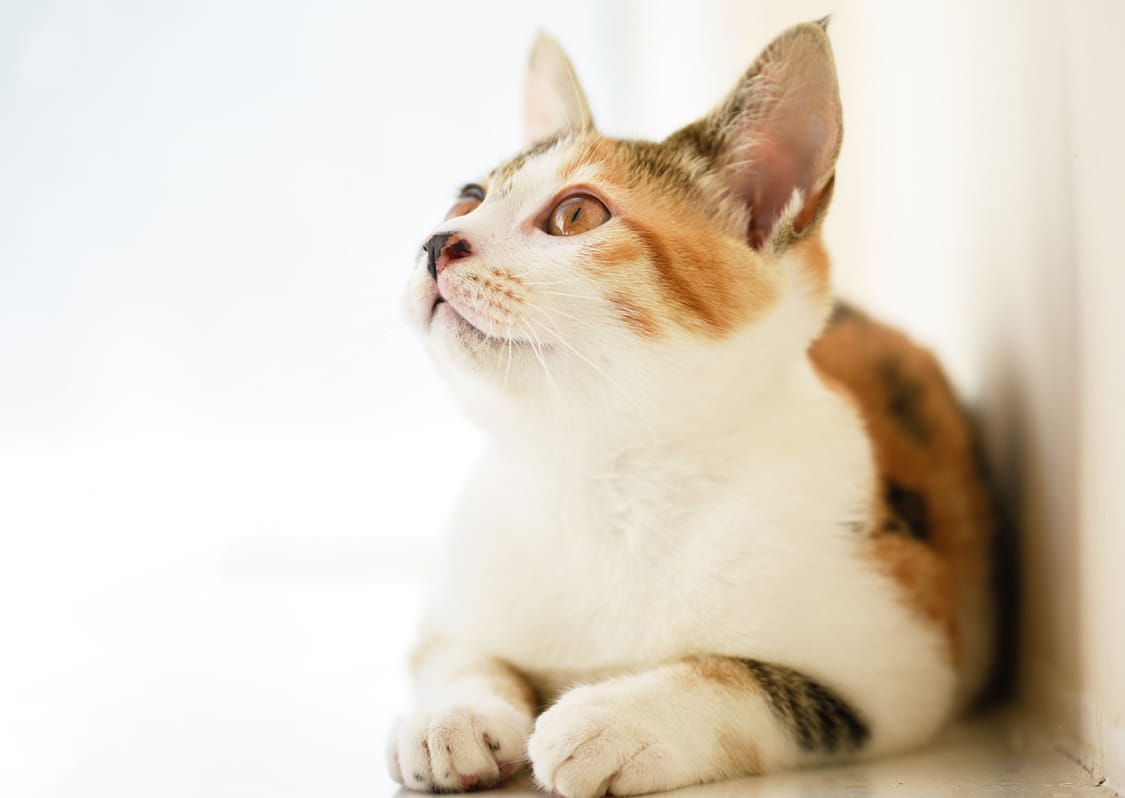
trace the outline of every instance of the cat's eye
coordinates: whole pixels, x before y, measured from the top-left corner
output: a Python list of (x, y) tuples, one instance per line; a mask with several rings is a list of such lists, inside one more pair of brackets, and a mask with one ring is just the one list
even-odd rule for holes
[(565, 198), (553, 209), (547, 220), (545, 229), (548, 234), (556, 236), (569, 236), (584, 233), (605, 223), (610, 217), (610, 212), (600, 200), (588, 194), (579, 194)]
[(484, 189), (478, 185), (474, 184), (469, 184), (462, 188), (457, 201), (448, 212), (445, 218), (447, 220), (465, 215), (476, 209), (484, 201)]

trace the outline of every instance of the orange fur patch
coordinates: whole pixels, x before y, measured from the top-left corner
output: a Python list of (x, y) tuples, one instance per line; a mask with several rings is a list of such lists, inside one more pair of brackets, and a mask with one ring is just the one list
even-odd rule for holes
[[(579, 139), (560, 171), (564, 179), (571, 179), (583, 169), (592, 169), (605, 184), (619, 215), (614, 219), (622, 233), (590, 250), (589, 269), (594, 269), (599, 280), (608, 281), (611, 295), (624, 307), (651, 308), (651, 317), (667, 316), (682, 327), (713, 337), (722, 337), (748, 322), (778, 298), (777, 274), (763, 257), (719, 227), (709, 215), (708, 205), (699, 194), (687, 167), (679, 163), (679, 151), (656, 144), (616, 141), (592, 134)], [(651, 285), (658, 289), (654, 296), (637, 287)], [(651, 335), (650, 325), (644, 325), (643, 334)]]
[[(693, 656), (685, 659), (682, 664), (687, 667), (678, 671), (679, 682), (685, 689), (690, 689), (702, 683), (717, 685), (729, 690), (744, 693), (761, 693), (761, 685), (743, 661), (721, 656)], [(733, 729), (719, 729), (717, 741), (725, 761), (719, 763), (724, 777), (730, 778), (735, 776), (760, 773), (762, 769), (760, 753), (753, 740)]]
[(702, 681), (718, 684), (727, 688), (745, 691), (758, 691), (761, 686), (744, 663), (727, 657), (715, 656), (694, 656), (683, 659), (683, 663), (687, 668), (684, 678), (685, 683), (695, 683)]
[(820, 235), (814, 234), (801, 239), (793, 245), (791, 251), (803, 260), (803, 266), (812, 279), (818, 291), (827, 297), (831, 289), (830, 260), (827, 250)]
[(728, 778), (740, 775), (756, 775), (762, 772), (761, 756), (758, 748), (753, 742), (746, 740), (744, 736), (728, 732), (719, 732), (719, 746), (727, 760), (723, 775)]
[(655, 316), (644, 307), (631, 299), (621, 292), (616, 292), (609, 295), (607, 299), (614, 308), (620, 318), (638, 335), (645, 338), (657, 338), (660, 332), (660, 327)]
[(958, 639), (977, 639), (958, 628), (975, 620), (969, 612), (963, 612), (960, 596), (987, 589), (994, 521), (989, 496), (980, 470), (968, 421), (935, 358), (899, 332), (845, 306), (839, 306), (830, 325), (809, 351), (812, 362), (828, 385), (842, 388), (856, 405), (868, 430), (881, 483), (874, 499), (874, 527), (869, 543), (873, 565), (899, 583), (905, 603), (943, 630), (955, 654)]

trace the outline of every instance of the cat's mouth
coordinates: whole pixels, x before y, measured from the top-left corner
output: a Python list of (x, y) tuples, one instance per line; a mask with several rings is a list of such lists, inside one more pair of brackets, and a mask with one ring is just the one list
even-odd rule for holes
[(439, 310), (443, 305), (450, 311), (463, 319), (465, 317), (457, 311), (442, 294), (439, 287), (435, 283), (433, 286), (433, 293), (430, 311), (430, 324), (433, 324)]
[(438, 314), (444, 307), (444, 312), (448, 313), (460, 320), (463, 324), (471, 328), (482, 335), (486, 335), (482, 330), (472, 323), (461, 313), (439, 292), (434, 296), (430, 311), (430, 321), (431, 327), (438, 318)]
[(509, 347), (513, 345), (521, 345), (528, 343), (518, 338), (494, 335), (487, 332), (469, 320), (466, 314), (457, 308), (455, 304), (438, 292), (433, 301), (430, 313), (430, 328), (446, 319), (461, 333), (470, 335), (484, 342), (498, 346)]

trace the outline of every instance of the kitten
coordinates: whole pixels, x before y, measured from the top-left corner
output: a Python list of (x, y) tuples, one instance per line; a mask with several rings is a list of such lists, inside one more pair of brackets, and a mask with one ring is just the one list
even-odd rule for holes
[(469, 481), (452, 519), (448, 558), (412, 661), (419, 702), (390, 735), (388, 761), (393, 778), (414, 789), (447, 792), (492, 786), (528, 760), (538, 784), (567, 798), (636, 794), (851, 757), (870, 757), (922, 743), (979, 693), (993, 657), (989, 553), (993, 523), (966, 421), (935, 359), (899, 333), (834, 300), (821, 226), (830, 201), (843, 124), (836, 75), (824, 23), (808, 23), (781, 33), (713, 112), (658, 143), (614, 140), (597, 133), (572, 67), (553, 39), (536, 41), (527, 78), (525, 125), (528, 149), (461, 191), (457, 204), (424, 244), (407, 293), (408, 315), (465, 406), (490, 435), (491, 447)]

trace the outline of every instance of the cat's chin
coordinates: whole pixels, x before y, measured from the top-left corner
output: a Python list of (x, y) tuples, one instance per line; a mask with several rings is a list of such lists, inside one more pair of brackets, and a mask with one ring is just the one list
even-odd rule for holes
[[(431, 310), (430, 325), (430, 334), (451, 334), (457, 337), (466, 337), (472, 340), (503, 347), (508, 346), (510, 339), (490, 335), (472, 323), (450, 303), (441, 297), (437, 297)], [(518, 343), (512, 339), (511, 343)]]
[(503, 378), (511, 372), (517, 362), (521, 362), (525, 357), (542, 356), (548, 345), (534, 344), (537, 352), (533, 353), (531, 342), (520, 338), (491, 335), (471, 322), (449, 301), (439, 298), (434, 303), (430, 317), (428, 334), (432, 343), (438, 346), (446, 357), (472, 365), (475, 371), (482, 369), (496, 372), (498, 378)]

